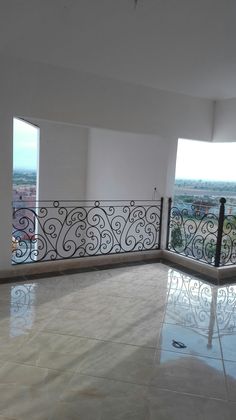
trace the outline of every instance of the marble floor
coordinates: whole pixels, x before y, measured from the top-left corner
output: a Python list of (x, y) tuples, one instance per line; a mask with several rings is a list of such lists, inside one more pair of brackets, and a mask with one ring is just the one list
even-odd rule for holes
[(196, 277), (189, 275), (160, 263), (122, 267), (33, 280), (22, 279), (17, 283), (0, 283), (0, 420), (142, 420), (232, 420), (236, 418), (236, 285), (213, 286)]

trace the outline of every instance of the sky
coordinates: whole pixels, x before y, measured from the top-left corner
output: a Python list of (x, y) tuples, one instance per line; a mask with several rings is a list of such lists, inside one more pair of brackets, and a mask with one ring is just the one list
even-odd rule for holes
[(228, 143), (212, 143), (208, 142), (179, 139), (176, 166), (176, 179), (188, 179), (222, 181), (236, 181), (236, 142)]
[(13, 169), (24, 169), (35, 170), (37, 169), (38, 151), (38, 128), (26, 122), (19, 119), (14, 118), (13, 125)]

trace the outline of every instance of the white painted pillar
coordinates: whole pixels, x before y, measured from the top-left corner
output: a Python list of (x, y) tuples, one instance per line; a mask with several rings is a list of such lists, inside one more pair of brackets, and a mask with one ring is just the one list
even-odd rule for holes
[(11, 267), (11, 249), (12, 227), (12, 172), (13, 150), (13, 116), (6, 111), (0, 109), (0, 270), (9, 270)]
[(174, 190), (175, 174), (176, 161), (177, 153), (178, 138), (169, 138), (167, 141), (169, 142), (168, 153), (168, 161), (166, 173), (166, 180), (164, 198), (163, 214), (162, 223), (163, 223), (162, 228), (162, 232), (161, 247), (162, 249), (166, 249), (166, 243), (168, 231), (167, 227), (168, 217), (168, 200), (170, 196), (173, 199)]

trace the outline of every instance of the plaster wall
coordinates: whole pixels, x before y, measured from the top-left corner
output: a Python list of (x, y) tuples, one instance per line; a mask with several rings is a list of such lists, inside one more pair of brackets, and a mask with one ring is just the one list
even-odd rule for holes
[(39, 173), (38, 200), (80, 200), (86, 198), (86, 184), (87, 162), (88, 134), (88, 129), (80, 126), (64, 124), (40, 120), (29, 119), (40, 128)]
[(213, 141), (220, 142), (228, 142), (226, 141), (232, 142), (236, 141), (236, 97), (231, 99), (217, 101), (215, 104), (214, 119), (214, 124)]
[(1, 216), (0, 231), (0, 270), (10, 267), (11, 251), (12, 223), (12, 168), (13, 158), (12, 154), (13, 132), (13, 117), (8, 109), (5, 108), (0, 105), (0, 212)]
[[(87, 199), (152, 199), (155, 197), (157, 199), (166, 194), (167, 169), (170, 156), (174, 154), (174, 142), (169, 141), (158, 136), (142, 134), (134, 134), (109, 130), (97, 129), (90, 129), (88, 154), (87, 195)], [(156, 187), (156, 193), (153, 192)]]
[(101, 77), (92, 74), (80, 72), (30, 61), (12, 58), (1, 55), (0, 80), (1, 102), (12, 111), (13, 115), (17, 115), (73, 124), (79, 124), (84, 126), (105, 128), (114, 130), (158, 135), (168, 138), (186, 138), (211, 140), (212, 130), (212, 116), (213, 108), (211, 100), (195, 98), (188, 96), (154, 89)]

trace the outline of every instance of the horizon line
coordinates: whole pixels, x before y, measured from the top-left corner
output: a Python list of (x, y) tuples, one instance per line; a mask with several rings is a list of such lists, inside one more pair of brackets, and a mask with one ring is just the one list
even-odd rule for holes
[(211, 182), (227, 182), (236, 183), (236, 180), (231, 180), (227, 179), (229, 180), (224, 179), (226, 180), (215, 179), (215, 180), (204, 178), (190, 178), (192, 179), (188, 178), (176, 178), (175, 181), (183, 180), (184, 181), (192, 181), (199, 182), (203, 181), (206, 182), (204, 181)]

